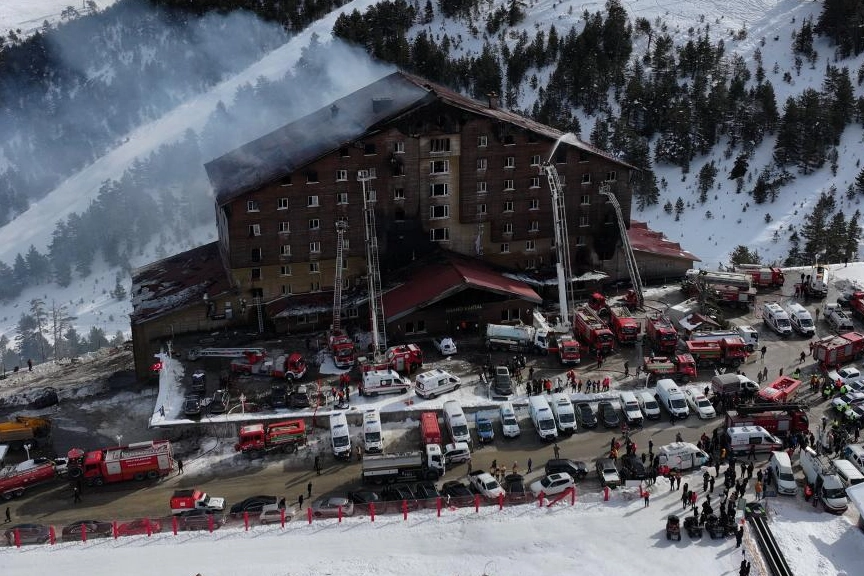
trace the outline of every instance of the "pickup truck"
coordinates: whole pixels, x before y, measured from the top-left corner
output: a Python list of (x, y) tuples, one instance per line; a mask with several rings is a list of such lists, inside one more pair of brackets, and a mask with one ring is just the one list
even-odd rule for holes
[(172, 514), (180, 514), (189, 510), (223, 511), (225, 507), (225, 498), (217, 497), (212, 497), (200, 490), (196, 489), (187, 489), (183, 490), (176, 490), (170, 500), (170, 505)]
[(506, 495), (505, 491), (494, 477), (490, 474), (482, 470), (476, 470), (468, 474), (469, 483), (474, 490), (489, 499), (496, 499), (501, 495)]
[(824, 316), (827, 322), (837, 331), (854, 331), (854, 325), (851, 318), (844, 312), (838, 303), (834, 302), (835, 303), (825, 303), (823, 309)]

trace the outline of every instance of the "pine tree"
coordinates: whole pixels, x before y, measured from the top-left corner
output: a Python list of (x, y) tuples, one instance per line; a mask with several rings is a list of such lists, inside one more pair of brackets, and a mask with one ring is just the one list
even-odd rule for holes
[(127, 294), (126, 290), (121, 281), (121, 276), (118, 272), (115, 279), (115, 286), (111, 293), (114, 298), (120, 301), (124, 300)]
[(773, 156), (776, 163), (781, 166), (785, 166), (797, 164), (801, 156), (802, 141), (803, 135), (801, 132), (800, 117), (800, 111), (797, 103), (794, 98), (790, 98), (785, 105), (783, 117), (780, 122), (779, 129), (775, 143)]
[(756, 249), (751, 250), (751, 249), (744, 245), (738, 245), (732, 251), (729, 258), (731, 263), (736, 266), (743, 264), (761, 264), (761, 257)]
[(859, 243), (860, 243), (862, 230), (859, 223), (861, 215), (859, 210), (856, 210), (848, 223), (844, 249), (843, 254), (844, 261), (853, 260), (857, 259)]
[(863, 167), (856, 177), (855, 182), (855, 187), (856, 191), (860, 194), (864, 194), (864, 169)]
[(678, 197), (675, 203), (675, 209), (674, 207), (675, 215), (675, 221), (679, 221), (680, 217), (683, 212), (685, 207), (683, 199), (680, 197)]
[(434, 17), (434, 9), (431, 0), (427, 0), (424, 8), (423, 15), (423, 24), (429, 24), (433, 21)]
[(811, 261), (825, 252), (828, 230), (827, 224), (829, 215), (834, 211), (835, 205), (833, 195), (826, 193), (822, 193), (811, 213), (805, 217), (803, 226), (801, 228), (800, 236), (804, 239), (805, 243), (803, 251), (803, 255), (807, 261)]
[(797, 231), (793, 231), (789, 238), (790, 247), (788, 255), (784, 262), (784, 266), (799, 266), (806, 263), (800, 251), (800, 238)]
[(741, 152), (736, 158), (732, 169), (729, 174), (728, 179), (733, 180), (745, 176), (749, 166), (749, 158), (747, 152)]
[(610, 136), (609, 129), (609, 122), (603, 118), (597, 118), (597, 119), (590, 135), (590, 143), (601, 150), (609, 150), (609, 140)]
[(109, 342), (105, 335), (104, 331), (100, 327), (93, 326), (90, 330), (86, 344), (87, 351), (95, 351), (108, 346)]
[(703, 204), (707, 201), (708, 192), (714, 185), (718, 171), (714, 161), (713, 160), (708, 163), (704, 164), (700, 170), (698, 176), (697, 188), (699, 192), (699, 202)]

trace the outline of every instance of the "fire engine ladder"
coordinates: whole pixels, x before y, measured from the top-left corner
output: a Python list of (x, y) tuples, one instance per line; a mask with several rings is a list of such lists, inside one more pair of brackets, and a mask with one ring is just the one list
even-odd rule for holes
[(569, 239), (566, 217), (565, 201), (558, 173), (554, 165), (554, 148), (552, 156), (541, 167), (547, 177), (550, 190), (552, 196), (553, 220), (558, 276), (559, 303), (562, 310), (560, 311), (561, 317), (565, 324), (569, 326), (570, 322), (570, 307), (575, 300), (573, 290), (571, 261)]
[(367, 188), (367, 182), (371, 180), (370, 172), (366, 170), (359, 170), (357, 178), (362, 185), (365, 226), (368, 296), (370, 312), (370, 328), (375, 357), (386, 347), (386, 324), (383, 307), (382, 288), (380, 273), (380, 268), (374, 203), (369, 196), (370, 192)]
[(637, 299), (637, 306), (641, 308), (644, 304), (643, 285), (631, 244), (629, 238), (620, 205), (615, 195), (610, 189), (610, 183), (604, 182), (598, 191), (598, 193), (607, 197), (612, 205), (616, 213), (623, 249), (625, 253), (628, 269)]
[(338, 331), (341, 327), (343, 268), (344, 248), (344, 234), (348, 227), (345, 221), (340, 220), (336, 222), (336, 231), (337, 235), (336, 250), (336, 269), (334, 285), (333, 316), (331, 330)]

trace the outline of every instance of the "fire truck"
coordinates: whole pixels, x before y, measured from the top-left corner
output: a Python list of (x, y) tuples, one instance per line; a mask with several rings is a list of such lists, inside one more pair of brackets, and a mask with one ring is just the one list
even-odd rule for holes
[(751, 276), (744, 274), (732, 272), (703, 270), (688, 270), (681, 287), (683, 291), (689, 295), (693, 296), (704, 290), (706, 295), (721, 305), (736, 305), (740, 307), (747, 307), (755, 304), (757, 290), (753, 288)]
[(168, 440), (155, 440), (118, 447), (106, 448), (87, 452), (79, 448), (73, 448), (68, 453), (68, 477), (75, 479), (81, 478), (89, 485), (96, 485), (133, 480), (141, 481), (166, 476), (172, 471), (174, 462), (172, 447)]
[(827, 369), (837, 367), (851, 362), (861, 357), (864, 352), (864, 334), (857, 332), (849, 332), (838, 336), (828, 336), (818, 340), (814, 343), (813, 352), (813, 356), (820, 364), (823, 368)]
[(770, 402), (784, 404), (791, 402), (796, 397), (802, 382), (799, 380), (786, 376), (781, 376), (773, 382), (768, 387), (761, 389), (758, 393), (758, 398), (764, 402)]
[(693, 340), (686, 342), (687, 351), (691, 354), (698, 365), (703, 366), (722, 365), (736, 367), (743, 363), (748, 355), (746, 344), (741, 337), (724, 337), (717, 340)]
[(599, 351), (604, 354), (610, 353), (613, 348), (614, 337), (612, 332), (591, 308), (586, 306), (578, 306), (574, 313), (574, 330), (580, 338), (592, 348)]
[(622, 345), (635, 345), (641, 330), (641, 324), (633, 315), (627, 307), (622, 305), (617, 305), (608, 307), (610, 315), (610, 321), (609, 326), (618, 341)]
[(272, 375), (276, 378), (283, 378), (290, 381), (302, 379), (306, 374), (307, 370), (307, 366), (301, 354), (297, 353), (293, 353), (289, 355), (281, 355), (277, 356), (272, 369)]
[(696, 362), (692, 355), (688, 354), (682, 354), (669, 357), (662, 357), (658, 356), (644, 357), (642, 369), (648, 376), (649, 383), (653, 383), (662, 378), (667, 378), (686, 383), (697, 378), (697, 371)]
[(857, 291), (852, 294), (849, 298), (849, 305), (852, 311), (853, 315), (863, 320), (864, 320), (864, 292)]
[(240, 452), (253, 457), (257, 457), (271, 451), (296, 452), (299, 447), (306, 444), (306, 435), (305, 424), (303, 420), (290, 420), (271, 424), (258, 423), (239, 427), (238, 441), (235, 445), (235, 451)]
[(421, 367), (424, 361), (422, 349), (417, 344), (404, 344), (391, 347), (387, 349), (383, 356), (378, 356), (377, 359), (373, 358), (367, 358), (362, 360), (362, 369), (363, 373), (375, 370), (386, 370), (390, 369), (399, 372), (411, 374)]
[(655, 317), (647, 319), (646, 326), (646, 337), (652, 348), (654, 350), (662, 354), (673, 354), (677, 348), (678, 339), (679, 337), (677, 331), (669, 320), (664, 317)]
[(784, 436), (801, 432), (806, 434), (809, 430), (809, 419), (806, 405), (794, 403), (773, 404), (759, 404), (738, 406), (737, 410), (727, 412), (725, 423), (725, 427), (754, 426), (761, 426), (773, 435)]
[(55, 478), (56, 472), (54, 462), (46, 461), (38, 463), (32, 460), (27, 461), (14, 465), (10, 465), (0, 468), (0, 496), (5, 500), (22, 496), (26, 489), (49, 481)]
[(783, 286), (785, 282), (785, 276), (782, 270), (777, 267), (768, 267), (756, 264), (742, 264), (735, 267), (735, 271), (750, 276), (754, 286), (761, 288), (779, 288)]
[(328, 342), (328, 346), (333, 357), (335, 366), (341, 369), (347, 369), (353, 367), (355, 360), (355, 346), (353, 341), (342, 329), (330, 331)]
[(581, 362), (580, 349), (580, 344), (576, 339), (569, 335), (560, 335), (553, 339), (554, 345), (557, 349), (560, 361), (564, 365), (577, 365)]

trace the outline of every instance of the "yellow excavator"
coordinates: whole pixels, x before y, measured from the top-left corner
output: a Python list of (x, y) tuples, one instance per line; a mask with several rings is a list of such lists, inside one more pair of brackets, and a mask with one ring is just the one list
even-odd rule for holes
[(42, 417), (18, 416), (12, 420), (0, 422), (0, 444), (8, 444), (10, 448), (18, 450), (23, 449), (24, 444), (29, 444), (33, 447), (37, 446), (40, 440), (44, 440), (50, 436), (52, 423), (50, 419)]

